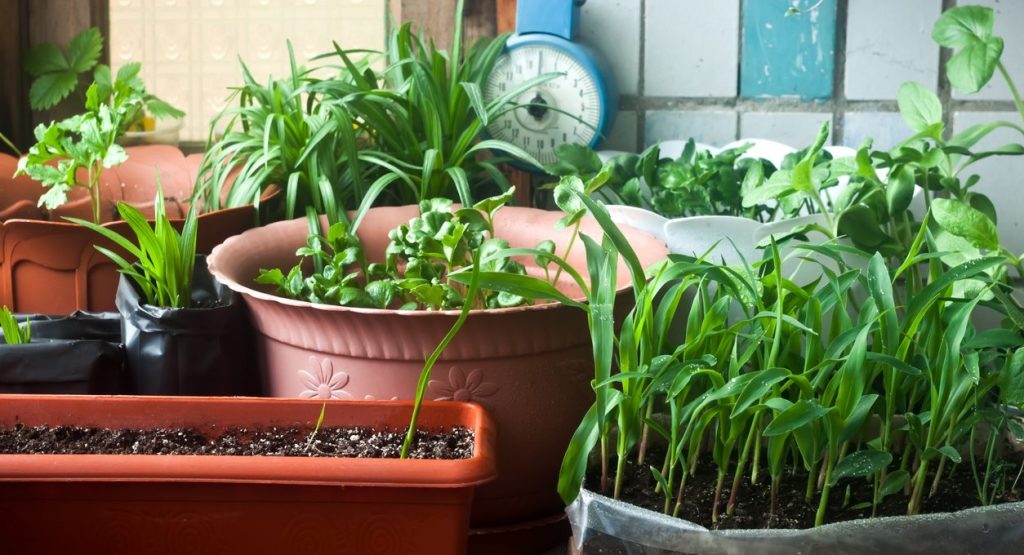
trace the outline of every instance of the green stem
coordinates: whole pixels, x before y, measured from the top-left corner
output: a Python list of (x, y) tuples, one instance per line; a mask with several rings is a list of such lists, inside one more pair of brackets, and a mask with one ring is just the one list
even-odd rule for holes
[(808, 475), (805, 492), (805, 502), (810, 503), (817, 488), (818, 463), (814, 462), (808, 472)]
[(645, 419), (642, 430), (641, 438), (638, 450), (638, 455), (637, 464), (643, 466), (646, 454), (650, 428), (646, 422), (652, 417), (653, 409), (653, 397), (648, 399), (645, 414)]
[(824, 519), (827, 511), (828, 500), (831, 488), (830, 483), (831, 475), (834, 465), (832, 456), (828, 453), (826, 460), (824, 482), (820, 496), (818, 506), (815, 517), (815, 527), (820, 526), (824, 523)]
[[(468, 301), (463, 306), (458, 318), (452, 327), (427, 359), (421, 372), (417, 386), (416, 394), (409, 426), (401, 449), (400, 458), (406, 458), (413, 439), (418, 418), (433, 366), (459, 331), (467, 318), (472, 307)], [(474, 255), (474, 261), (469, 292), (469, 298), (475, 297), (479, 284), (479, 250)]]
[(6, 137), (3, 133), (0, 133), (0, 140), (10, 148), (19, 158), (22, 156), (22, 152), (15, 146), (13, 142)]
[(1013, 97), (1016, 108), (1023, 121), (1024, 121), (1024, 101), (1022, 101), (1021, 96), (1016, 86), (1001, 61), (997, 61), (996, 66), (1000, 73), (1003, 77)]
[(626, 458), (624, 455), (618, 457), (616, 467), (613, 496), (614, 499), (619, 499), (621, 495), (622, 483), (623, 485)]
[(926, 460), (922, 460), (915, 475), (912, 495), (908, 507), (907, 515), (914, 515), (919, 514), (924, 487), (927, 477), (927, 473), (930, 461)]
[(726, 475), (723, 470), (719, 470), (713, 499), (712, 512), (711, 519), (713, 524), (717, 524), (718, 520), (718, 512), (720, 503), (719, 501), (724, 480)]
[(743, 449), (737, 462), (737, 466), (735, 470), (729, 498), (727, 505), (727, 515), (731, 516), (734, 514), (737, 497), (742, 477), (749, 454), (756, 439), (756, 433), (758, 429), (757, 425), (752, 425)]
[[(562, 259), (567, 260), (568, 259), (575, 241), (578, 235), (582, 220), (580, 220), (574, 224), (571, 236), (566, 248), (562, 256)], [(553, 285), (557, 284), (562, 271), (562, 267), (560, 264), (556, 271), (554, 278), (550, 283)]]

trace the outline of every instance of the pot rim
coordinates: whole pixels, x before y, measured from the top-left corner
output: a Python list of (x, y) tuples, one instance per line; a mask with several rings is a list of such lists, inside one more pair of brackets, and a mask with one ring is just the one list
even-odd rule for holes
[[(286, 220), (247, 230), (240, 234), (228, 238), (214, 248), (207, 258), (208, 268), (215, 278), (229, 288), (249, 298), (284, 305), (330, 312), (388, 316), (393, 315), (409, 318), (443, 316), (454, 317), (460, 314), (462, 310), (406, 310), (354, 307), (317, 303), (285, 297), (261, 291), (240, 283), (226, 275), (219, 267), (219, 254), (236, 242), (244, 242), (250, 240), (249, 234), (258, 234), (275, 225), (286, 223), (293, 220)], [(470, 315), (485, 314), (512, 314), (530, 311), (557, 310), (568, 306), (556, 301), (543, 301), (537, 304), (503, 308), (477, 308), (469, 310)], [(616, 297), (632, 289), (631, 281), (616, 289)], [(570, 300), (585, 303), (586, 299), (584, 295), (570, 296)], [(647, 233), (627, 225), (630, 230), (658, 240)], [(669, 251), (659, 239), (663, 252), (661, 258), (668, 257)]]
[[(276, 456), (183, 455), (134, 455), (124, 454), (92, 455), (0, 454), (0, 482), (120, 482), (229, 483), (426, 488), (466, 488), (489, 482), (497, 476), (496, 447), (496, 426), (491, 416), (478, 404), (449, 401), (423, 401), (423, 416), (433, 413), (448, 426), (464, 426), (474, 431), (474, 453), (469, 459), (403, 459)], [(110, 425), (114, 428), (136, 427), (165, 426), (197, 427), (181, 421), (181, 413), (202, 414), (204, 408), (230, 407), (234, 413), (254, 414), (251, 421), (259, 426), (265, 408), (305, 410), (308, 406), (311, 421), (322, 403), (337, 410), (327, 410), (326, 426), (360, 426), (350, 421), (352, 413), (367, 413), (367, 420), (373, 420), (374, 413), (391, 413), (387, 423), (377, 425), (377, 429), (387, 429), (395, 419), (406, 426), (414, 401), (368, 400), (319, 400), (246, 397), (199, 397), (92, 395), (13, 395), (0, 395), (0, 421), (9, 426), (33, 410), (37, 414), (49, 408), (85, 403), (97, 420), (125, 418), (131, 412), (134, 423)], [(52, 411), (51, 426), (74, 425), (75, 415), (63, 410)], [(213, 418), (205, 423), (211, 428), (255, 425), (230, 422), (225, 425)], [(344, 413), (346, 422), (332, 422), (332, 414)], [(266, 425), (285, 425), (271, 416)], [(294, 425), (311, 427), (313, 423), (296, 421)], [(40, 417), (27, 418), (35, 426)], [(86, 418), (84, 426), (94, 425)]]

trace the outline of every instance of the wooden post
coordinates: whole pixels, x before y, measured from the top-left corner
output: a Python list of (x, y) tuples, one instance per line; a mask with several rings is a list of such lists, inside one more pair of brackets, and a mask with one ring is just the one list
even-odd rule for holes
[[(411, 22), (416, 30), (422, 30), (425, 36), (433, 40), (439, 48), (450, 49), (455, 19), (456, 0), (388, 0), (394, 21), (402, 23)], [(481, 37), (494, 36), (496, 32), (496, 0), (465, 0), (463, 17), (464, 44), (470, 45)]]
[(105, 62), (109, 59), (106, 41), (109, 36), (109, 2), (105, 0), (89, 0), (85, 2), (69, 0), (0, 0), (0, 63), (0, 131), (10, 138), (21, 149), (27, 148), (32, 141), (32, 127), (37, 124), (63, 118), (81, 111), (82, 107), (68, 103), (40, 113), (30, 113), (28, 99), (31, 77), (24, 72), (23, 58), (33, 45), (43, 42), (53, 42), (64, 48), (77, 33), (89, 27), (98, 27), (105, 38), (104, 50), (100, 60)]

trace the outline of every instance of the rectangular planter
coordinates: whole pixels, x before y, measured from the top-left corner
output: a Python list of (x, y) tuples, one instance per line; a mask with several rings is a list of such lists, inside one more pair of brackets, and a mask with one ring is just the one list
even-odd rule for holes
[[(419, 427), (430, 431), (459, 425), (476, 431), (474, 457), (463, 460), (425, 460), (154, 455), (0, 455), (0, 533), (6, 553), (102, 551), (106, 552), (287, 553), (464, 553), (474, 486), (496, 477), (495, 428), (489, 416), (476, 404), (427, 402), (421, 414)], [(314, 427), (323, 401), (241, 398), (0, 395), (0, 426), (70, 425), (121, 428), (189, 427), (214, 433), (227, 427)], [(323, 426), (363, 426), (401, 430), (408, 424), (412, 401), (328, 401)]]

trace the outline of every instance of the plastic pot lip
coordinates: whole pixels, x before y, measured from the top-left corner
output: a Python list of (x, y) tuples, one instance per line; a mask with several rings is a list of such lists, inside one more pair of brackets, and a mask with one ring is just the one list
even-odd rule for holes
[[(267, 228), (294, 220), (285, 220), (249, 230), (228, 238), (214, 248), (207, 258), (208, 268), (211, 274), (224, 285), (249, 299), (255, 299), (264, 302), (320, 311), (381, 316), (396, 316), (405, 318), (456, 317), (462, 310), (405, 310), (350, 307), (317, 303), (284, 297), (258, 290), (243, 284), (226, 275), (219, 265), (220, 253), (237, 243), (243, 243), (250, 240), (253, 233), (260, 233)], [(470, 315), (498, 315), (563, 309), (567, 307), (559, 302), (547, 301), (539, 304), (502, 308), (471, 309)], [(616, 297), (632, 289), (632, 285), (628, 281), (616, 290)], [(582, 295), (570, 296), (573, 301), (585, 303), (587, 299)], [(661, 257), (667, 256), (669, 252), (662, 243)], [(649, 236), (651, 235), (631, 227), (634, 232)], [(382, 207), (386, 209), (404, 208), (406, 207)]]
[[(474, 452), (471, 458), (455, 460), (213, 455), (86, 455), (0, 454), (0, 482), (146, 482), (266, 484), (408, 488), (468, 488), (491, 481), (497, 476), (496, 447), (496, 426), (491, 416), (478, 404), (451, 401), (423, 401), (421, 420), (442, 422), (420, 427), (463, 426), (474, 431)], [(9, 426), (18, 421), (32, 427), (38, 424), (100, 426), (111, 419), (131, 418), (132, 424), (109, 424), (110, 428), (175, 426), (200, 427), (179, 419), (183, 413), (206, 421), (202, 424), (212, 430), (240, 426), (283, 426), (312, 427), (323, 403), (328, 406), (324, 426), (368, 426), (352, 420), (354, 416), (373, 421), (373, 414), (384, 413), (386, 422), (376, 426), (400, 429), (407, 426), (413, 402), (384, 400), (318, 400), (245, 397), (184, 397), (164, 396), (0, 394), (0, 425)], [(219, 408), (234, 412), (225, 424), (208, 413)], [(301, 411), (304, 419), (273, 417), (282, 411), (288, 413)], [(239, 413), (246, 414), (245, 422), (237, 422)], [(154, 413), (151, 418), (135, 413)], [(267, 419), (265, 410), (273, 414)]]
[[(914, 515), (900, 515), (862, 518), (837, 522), (826, 523), (819, 527), (791, 529), (747, 528), (720, 530), (711, 530), (685, 519), (663, 514), (628, 502), (611, 498), (587, 488), (583, 487), (577, 497), (566, 510), (585, 502), (582, 498), (586, 496), (591, 498), (590, 501), (598, 501), (608, 506), (641, 513), (638, 515), (653, 520), (670, 519), (679, 523), (697, 528), (704, 533), (736, 538), (759, 538), (769, 541), (769, 535), (778, 537), (797, 536), (837, 526), (842, 527), (851, 527), (874, 523), (910, 523), (918, 521), (925, 521), (940, 515), (952, 515), (996, 509), (1003, 507), (1024, 509), (1024, 501), (1013, 502), (994, 505), (970, 507), (954, 511), (947, 511)], [(615, 519), (616, 515), (605, 515), (609, 519)], [(584, 527), (587, 523), (581, 523)]]

